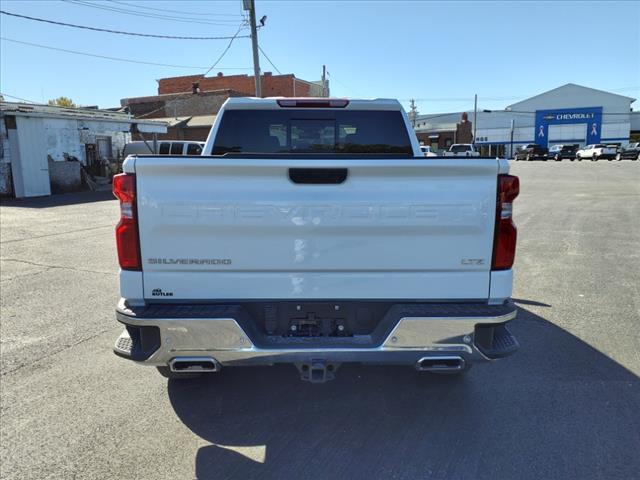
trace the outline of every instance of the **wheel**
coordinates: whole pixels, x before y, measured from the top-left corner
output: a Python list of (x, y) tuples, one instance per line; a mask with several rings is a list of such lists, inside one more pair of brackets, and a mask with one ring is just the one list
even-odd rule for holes
[(562, 159), (557, 153), (554, 158), (556, 162), (557, 161), (561, 161)]
[(172, 372), (168, 366), (160, 366), (156, 367), (161, 376), (170, 379), (177, 380), (181, 380), (194, 379), (200, 377), (203, 373), (191, 372)]
[(526, 157), (526, 161), (531, 161), (531, 158), (529, 154), (527, 154)]
[(596, 161), (597, 163), (598, 159), (598, 156), (594, 154), (591, 159), (592, 161)]
[(582, 160), (582, 158), (580, 154), (577, 154), (576, 157), (577, 160), (580, 161)]
[(619, 153), (617, 153), (616, 158), (617, 161), (621, 161), (622, 159), (621, 154)]
[(640, 153), (638, 153), (635, 159), (636, 160), (640, 160)]

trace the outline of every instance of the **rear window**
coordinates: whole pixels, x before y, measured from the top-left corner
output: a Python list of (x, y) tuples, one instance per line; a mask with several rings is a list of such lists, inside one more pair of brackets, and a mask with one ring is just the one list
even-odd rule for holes
[(182, 155), (183, 153), (183, 148), (184, 144), (182, 143), (173, 143), (172, 142), (170, 151), (172, 155)]
[(199, 144), (188, 144), (187, 147), (187, 155), (200, 155), (202, 152), (202, 146)]
[(459, 153), (469, 151), (471, 150), (471, 147), (468, 145), (453, 145), (450, 149), (451, 152), (455, 153)]
[(402, 114), (397, 111), (351, 111), (319, 110), (229, 110), (224, 113), (214, 144), (213, 155), (223, 155), (228, 153), (309, 154), (325, 153), (330, 154), (402, 154), (413, 157), (413, 152)]

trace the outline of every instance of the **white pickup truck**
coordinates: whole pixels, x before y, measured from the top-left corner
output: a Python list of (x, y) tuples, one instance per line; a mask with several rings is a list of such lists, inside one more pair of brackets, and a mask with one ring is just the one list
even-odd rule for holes
[(476, 150), (474, 144), (452, 144), (448, 150), (444, 152), (444, 156), (450, 156), (473, 157), (479, 157), (480, 153)]
[(596, 161), (599, 159), (604, 159), (613, 160), (616, 156), (617, 152), (615, 146), (608, 146), (604, 144), (590, 144), (592, 145), (587, 145), (576, 152), (576, 158), (580, 161), (583, 159), (588, 158), (592, 161)]
[(512, 219), (512, 203), (519, 191), (518, 178), (510, 175), (507, 160), (425, 158), (401, 105), (396, 100), (278, 99), (231, 98), (221, 108), (201, 156), (137, 155), (126, 158), (123, 174), (114, 177), (113, 190), (121, 205), (121, 220), (116, 228), (121, 298), (115, 313), (125, 330), (115, 343), (115, 354), (142, 364), (155, 366), (166, 377), (185, 378), (234, 366), (294, 364), (303, 379), (318, 383), (332, 378), (343, 362), (406, 365), (421, 371), (448, 373), (464, 372), (472, 363), (506, 356), (516, 351), (519, 345), (505, 325), (517, 315), (511, 298), (516, 232)]

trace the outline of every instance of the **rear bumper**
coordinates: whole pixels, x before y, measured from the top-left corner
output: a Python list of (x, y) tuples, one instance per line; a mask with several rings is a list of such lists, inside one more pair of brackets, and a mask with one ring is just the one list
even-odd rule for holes
[(221, 366), (270, 365), (280, 363), (295, 363), (321, 361), (340, 363), (347, 362), (385, 364), (413, 365), (425, 355), (453, 355), (462, 357), (467, 364), (503, 357), (515, 353), (519, 344), (504, 325), (516, 317), (516, 306), (511, 302), (495, 306), (476, 304), (398, 304), (393, 306), (387, 315), (392, 321), (379, 342), (345, 338), (325, 339), (322, 343), (316, 336), (288, 339), (281, 337), (268, 339), (256, 337), (256, 332), (243, 326), (242, 307), (235, 305), (157, 305), (152, 307), (130, 308), (122, 300), (116, 311), (117, 320), (125, 325), (125, 329), (116, 342), (114, 351), (117, 355), (146, 365), (165, 366), (175, 359), (185, 357), (212, 358)]

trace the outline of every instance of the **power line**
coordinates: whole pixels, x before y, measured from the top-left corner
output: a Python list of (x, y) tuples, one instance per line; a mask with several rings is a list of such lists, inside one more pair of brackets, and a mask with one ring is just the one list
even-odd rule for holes
[(220, 37), (201, 37), (179, 36), (174, 36), (150, 34), (138, 33), (105, 29), (80, 25), (71, 24), (17, 14), (0, 10), (0, 14), (26, 19), (34, 21), (69, 27), (95, 31), (117, 34), (144, 37), (181, 40), (227, 40), (233, 38), (249, 38), (249, 36), (237, 37), (224, 36)]
[(260, 51), (273, 68), (277, 71), (278, 74), (282, 75), (281, 71), (279, 70), (266, 54), (260, 46), (258, 46), (259, 51)]
[(432, 101), (441, 101), (462, 102), (466, 102), (474, 99), (471, 97), (456, 97), (448, 98), (444, 97), (436, 98), (417, 98), (407, 98), (399, 99), (399, 101), (411, 101), (412, 99), (417, 102)]
[(243, 15), (233, 14), (211, 13), (201, 12), (191, 12), (172, 10), (168, 9), (156, 8), (149, 7), (145, 5), (144, 7), (121, 1), (111, 0), (107, 0), (113, 3), (124, 5), (131, 7), (147, 10), (159, 11), (164, 12), (175, 13), (188, 15), (207, 16), (220, 16), (239, 17), (243, 17)]
[[(230, 48), (233, 42), (242, 29), (246, 25), (242, 25), (237, 31), (235, 36), (231, 38), (230, 42), (218, 58), (214, 63), (203, 75), (204, 78), (222, 59), (226, 54)], [(138, 116), (138, 118), (145, 117), (155, 113), (166, 108), (166, 104), (160, 107), (144, 114)], [(183, 99), (179, 98), (186, 95), (190, 96), (194, 94), (190, 92), (185, 92), (183, 93), (179, 93), (177, 97), (172, 100), (176, 101), (180, 101)]]
[(2, 97), (7, 97), (23, 101), (28, 103), (39, 104), (41, 103), (39, 102), (38, 102), (30, 100), (15, 96), (0, 92), (0, 95), (4, 96)]
[(350, 91), (354, 94), (358, 96), (363, 96), (350, 87), (337, 79), (327, 71), (327, 75), (331, 80), (332, 81), (337, 83), (340, 85), (344, 88)]
[[(426, 122), (436, 118), (451, 116), (461, 114), (459, 113), (472, 112), (474, 107), (469, 107), (469, 108), (461, 110), (457, 112), (452, 112), (440, 114), (425, 114), (419, 116)], [(536, 114), (536, 111), (528, 111), (506, 110), (480, 110), (479, 108), (478, 113), (502, 113), (506, 114), (527, 115), (531, 116)], [(629, 115), (634, 112), (603, 112), (601, 116), (606, 116)]]
[(237, 25), (238, 20), (220, 20), (216, 22), (210, 21), (193, 19), (189, 18), (164, 15), (144, 12), (113, 7), (77, 0), (61, 0), (69, 3), (81, 6), (93, 8), (139, 17), (145, 17), (174, 22), (191, 23), (221, 26), (230, 26), (229, 23), (233, 24), (233, 26)]
[(235, 34), (230, 40), (227, 46), (216, 61), (214, 63), (204, 74), (205, 77), (222, 59), (228, 51), (230, 48), (233, 42), (238, 36), (238, 35), (245, 25), (241, 25), (240, 27)]
[[(487, 101), (502, 101), (513, 100), (526, 99), (539, 95), (537, 94), (530, 94), (526, 95), (498, 96), (482, 96), (480, 100)], [(469, 100), (473, 97), (454, 97), (450, 98), (442, 97), (437, 98), (413, 98), (417, 101), (434, 101), (432, 102), (441, 101), (463, 102)], [(606, 90), (609, 92), (617, 92), (634, 91), (640, 89), (640, 86), (625, 87), (610, 89)], [(411, 99), (407, 98), (405, 99), (401, 99), (401, 101), (410, 101)]]
[[(129, 63), (176, 68), (205, 70), (209, 67), (202, 66), (180, 65), (151, 62), (124, 58), (107, 56), (103, 55), (65, 49), (34, 43), (21, 41), (5, 37), (0, 37), (1, 40), (15, 43), (40, 48), (68, 53), (85, 56)], [(221, 68), (221, 70), (251, 70), (251, 68), (245, 68), (230, 67), (226, 68)]]
[[(192, 97), (194, 93), (190, 92), (180, 92), (182, 93), (177, 93), (175, 97), (169, 101), (173, 102), (173, 106), (175, 106), (175, 102), (187, 100), (179, 97), (187, 96)], [(138, 115), (137, 114), (136, 118), (140, 118), (148, 116), (157, 112), (164, 109), (168, 108), (170, 106), (167, 104), (165, 104), (160, 107), (153, 110), (144, 114)]]
[[(534, 115), (539, 112), (533, 111), (528, 111), (506, 110), (490, 110), (484, 113), (500, 112), (520, 114)], [(602, 112), (601, 116), (629, 115), (634, 112), (629, 111), (627, 112)], [(554, 109), (557, 110), (563, 110), (561, 109)]]

